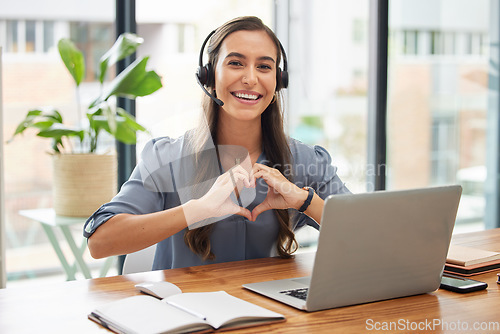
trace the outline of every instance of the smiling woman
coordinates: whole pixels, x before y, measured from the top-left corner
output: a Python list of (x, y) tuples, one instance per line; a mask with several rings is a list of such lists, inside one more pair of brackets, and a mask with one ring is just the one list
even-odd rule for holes
[[(319, 228), (324, 200), (329, 195), (349, 192), (338, 176), (327, 151), (319, 146), (310, 146), (288, 137), (284, 131), (280, 91), (287, 86), (286, 57), (279, 41), (273, 32), (256, 17), (240, 17), (226, 23), (209, 36), (207, 65), (200, 64), (198, 79), (207, 95), (203, 104), (203, 118), (198, 127), (178, 138), (161, 137), (151, 140), (143, 150), (140, 162), (117, 196), (97, 210), (87, 221), (84, 232), (92, 255), (97, 258), (134, 252), (157, 243), (154, 269), (164, 269), (272, 256), (277, 254), (284, 258), (289, 257), (297, 248), (294, 231), (305, 225)], [(283, 70), (279, 67), (283, 56), (284, 61)]]

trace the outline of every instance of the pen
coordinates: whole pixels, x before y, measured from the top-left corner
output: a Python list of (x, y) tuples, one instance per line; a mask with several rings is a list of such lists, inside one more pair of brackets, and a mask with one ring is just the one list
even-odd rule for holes
[(91, 312), (91, 313), (89, 316), (90, 319), (95, 321), (107, 329), (116, 333), (125, 333), (125, 331), (120, 328), (116, 327), (105, 320), (101, 316), (94, 312)]
[(203, 320), (206, 320), (207, 318), (207, 317), (197, 312), (184, 307), (174, 302), (168, 301), (167, 303), (177, 308), (190, 314)]

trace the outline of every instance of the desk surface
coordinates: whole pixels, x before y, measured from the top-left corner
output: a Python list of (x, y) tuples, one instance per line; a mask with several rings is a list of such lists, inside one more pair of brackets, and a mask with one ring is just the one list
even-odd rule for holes
[[(235, 296), (285, 315), (287, 320), (283, 323), (258, 327), (258, 332), (309, 333), (329, 332), (354, 333), (365, 332), (370, 327), (388, 325), (392, 322), (409, 326), (423, 326), (438, 321), (449, 327), (435, 327), (436, 332), (473, 332), (472, 327), (476, 324), (488, 326), (487, 322), (499, 322), (500, 296), (500, 286), (496, 282), (496, 272), (474, 276), (475, 279), (487, 282), (489, 286), (487, 290), (463, 295), (443, 290), (421, 295), (310, 313), (297, 310), (243, 289), (241, 284), (266, 280), (310, 275), (314, 254), (298, 254), (294, 259), (285, 260), (277, 258), (270, 258), (151, 272), (42, 285), (37, 287), (21, 288), (9, 288), (0, 290), (0, 333), (28, 333), (39, 332), (62, 333), (96, 333), (108, 331), (86, 318), (87, 314), (99, 305), (135, 294), (134, 284), (148, 280), (154, 281), (167, 280), (177, 285), (185, 292), (198, 292), (224, 290)], [(489, 250), (500, 251), (500, 229), (454, 236), (453, 243), (467, 245)], [(245, 333), (256, 333), (256, 327), (238, 331)], [(416, 331), (423, 332), (431, 332), (428, 327)], [(469, 325), (469, 330), (462, 331), (456, 329), (461, 329)], [(407, 331), (416, 332), (407, 326)], [(487, 330), (475, 331), (485, 333)]]

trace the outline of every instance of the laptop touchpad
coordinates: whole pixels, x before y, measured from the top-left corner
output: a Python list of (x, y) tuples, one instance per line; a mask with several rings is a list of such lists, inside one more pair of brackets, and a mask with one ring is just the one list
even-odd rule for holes
[(298, 283), (306, 285), (304, 286), (308, 286), (310, 285), (311, 277), (309, 276), (310, 277), (305, 277), (294, 279), (292, 279), (293, 282), (297, 282)]

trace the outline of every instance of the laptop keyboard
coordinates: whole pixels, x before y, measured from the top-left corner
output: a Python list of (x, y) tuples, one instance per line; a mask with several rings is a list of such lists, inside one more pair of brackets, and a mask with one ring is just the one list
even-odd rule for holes
[(308, 288), (298, 288), (300, 289), (296, 289), (280, 291), (280, 293), (297, 298), (304, 300), (306, 300), (308, 291)]

